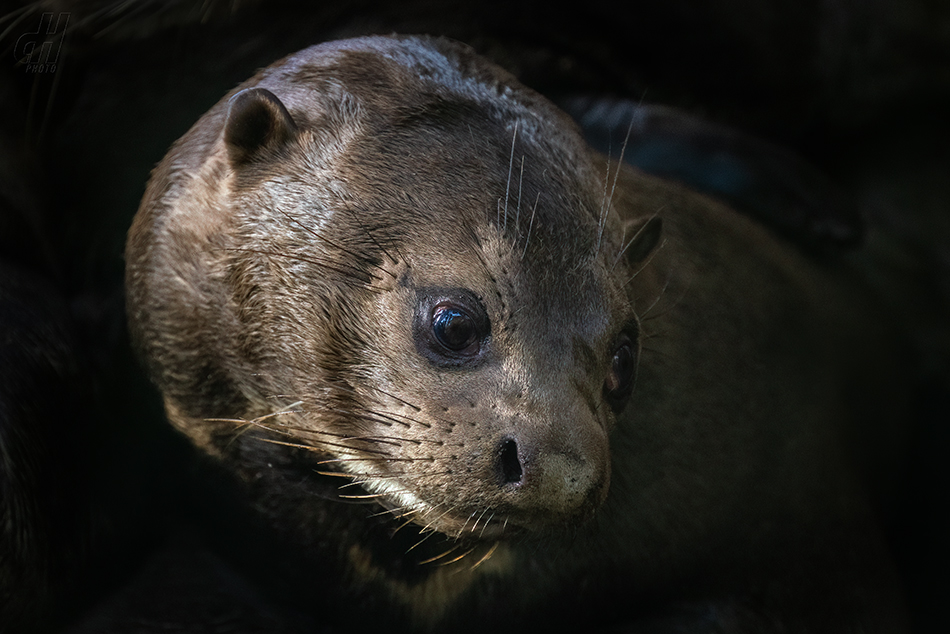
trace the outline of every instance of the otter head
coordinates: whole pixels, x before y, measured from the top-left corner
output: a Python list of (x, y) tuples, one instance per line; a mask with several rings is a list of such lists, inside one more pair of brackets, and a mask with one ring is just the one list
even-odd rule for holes
[[(609, 431), (631, 396), (639, 348), (637, 319), (624, 285), (658, 239), (659, 221), (624, 228), (610, 207), (606, 165), (596, 167), (570, 120), (546, 101), (456, 43), (412, 38), (365, 38), (309, 48), (265, 70), (211, 110), (172, 150), (155, 172), (129, 238), (127, 280), (131, 329), (175, 424), (205, 450), (220, 457), (250, 479), (274, 465), (276, 450), (310, 456), (317, 470), (346, 476), (343, 494), (375, 500), (392, 514), (448, 535), (485, 539), (570, 525), (591, 515), (607, 494), (610, 477)], [(261, 433), (239, 435), (241, 420)]]

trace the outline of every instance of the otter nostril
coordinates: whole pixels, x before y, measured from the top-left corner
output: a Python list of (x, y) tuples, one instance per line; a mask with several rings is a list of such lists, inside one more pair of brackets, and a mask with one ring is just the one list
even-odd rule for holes
[(522, 481), (523, 469), (518, 454), (518, 449), (517, 444), (514, 440), (509, 438), (504, 441), (501, 446), (498, 453), (499, 466), (504, 484), (518, 483)]

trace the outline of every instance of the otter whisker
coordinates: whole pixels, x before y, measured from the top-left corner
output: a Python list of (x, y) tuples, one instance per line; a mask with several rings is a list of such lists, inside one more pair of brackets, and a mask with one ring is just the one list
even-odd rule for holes
[[(643, 223), (629, 240), (628, 239), (615, 258), (609, 270), (613, 272), (617, 265), (623, 258), (623, 256), (630, 247), (647, 227), (649, 223)], [(647, 267), (656, 254), (666, 244), (664, 239), (649, 255), (631, 277), (628, 281), (623, 284), (624, 287), (631, 282), (638, 274)], [(662, 207), (650, 217), (651, 220), (657, 217)]]
[(632, 132), (634, 121), (632, 116), (621, 148), (620, 155), (617, 161), (617, 167), (614, 173), (613, 181), (611, 185), (609, 195), (606, 195), (606, 181), (609, 180), (610, 168), (610, 163), (608, 158), (607, 171), (607, 175), (605, 179), (605, 196), (599, 216), (600, 217), (598, 239), (595, 253), (600, 249), (605, 228), (606, 228), (606, 221), (623, 164), (623, 159), (628, 142)]
[(354, 419), (380, 423), (389, 426), (396, 424), (401, 425), (407, 428), (411, 428), (411, 424), (396, 418), (391, 415), (381, 412), (373, 410), (367, 410), (372, 416), (357, 410), (348, 410), (337, 408), (326, 408), (325, 410), (347, 415)]
[(363, 443), (375, 443), (388, 445), (394, 447), (401, 447), (406, 443), (418, 445), (422, 442), (412, 439), (401, 439), (394, 437), (372, 436), (359, 436), (345, 435), (340, 438), (345, 441), (355, 441)]
[(665, 308), (661, 311), (641, 318), (641, 324), (655, 320), (668, 314), (677, 306), (679, 299), (669, 306)]
[(422, 539), (419, 540), (410, 547), (405, 550), (407, 555), (417, 548), (417, 547), (422, 545), (425, 541), (431, 537), (436, 534), (433, 532), (429, 532), (422, 536)]
[(348, 439), (366, 441), (373, 441), (384, 442), (387, 444), (399, 444), (408, 443), (414, 445), (419, 446), (425, 443), (430, 443), (439, 446), (444, 445), (443, 441), (428, 439), (416, 439), (402, 438), (391, 436), (383, 436), (375, 435), (373, 436), (350, 436), (346, 438)]
[[(387, 515), (392, 515), (394, 519), (401, 519), (412, 514), (412, 510), (404, 511), (407, 507), (400, 507), (392, 509), (385, 508), (375, 513), (370, 514), (368, 517), (372, 518), (381, 517)], [(404, 526), (412, 522), (411, 518), (406, 523), (399, 526), (393, 531), (394, 533)]]
[(604, 176), (603, 192), (601, 205), (598, 211), (598, 241), (594, 252), (596, 253), (600, 247), (600, 242), (605, 222), (605, 216), (604, 212), (605, 208), (605, 202), (608, 198), (608, 187), (610, 180), (610, 175), (611, 161), (608, 155), (605, 159), (606, 169)]
[(216, 418), (206, 418), (205, 421), (208, 422), (218, 422), (231, 423), (239, 427), (243, 428), (252, 426), (252, 421), (245, 419), (238, 419)]
[(671, 278), (667, 278), (666, 282), (651, 304), (647, 308), (647, 309), (638, 315), (641, 322), (645, 320), (650, 319), (649, 315), (659, 302), (665, 295), (671, 282)]
[[(456, 540), (460, 539), (468, 523), (475, 515), (478, 511), (473, 511), (458, 530), (457, 534), (455, 536)], [(477, 526), (477, 520), (475, 525)], [(474, 526), (473, 529), (474, 531)]]
[[(242, 425), (259, 425), (261, 421), (287, 414), (300, 414), (301, 412), (297, 410), (284, 409), (252, 419), (234, 418), (205, 418), (205, 422), (224, 422)], [(297, 403), (288, 407), (295, 407), (301, 403)]]
[[(383, 437), (343, 435), (339, 437), (344, 441), (354, 441), (369, 444), (379, 444), (386, 445), (397, 448), (402, 447), (405, 443), (416, 444), (421, 444), (421, 442), (408, 439), (400, 439), (393, 437)], [(362, 449), (354, 446), (348, 445), (354, 449)]]
[(525, 158), (522, 154), (519, 178), (518, 197), (518, 201), (516, 209), (515, 227), (516, 231), (520, 231), (520, 214), (522, 199), (522, 193), (524, 169)]
[(659, 300), (666, 296), (670, 281), (668, 278), (657, 297), (645, 313), (640, 317), (641, 323), (650, 321), (663, 316), (667, 314), (678, 306), (688, 293), (693, 283), (689, 281), (687, 284), (674, 300), (662, 311), (658, 313), (650, 314), (653, 309), (658, 304)]
[[(426, 530), (431, 529), (432, 526), (446, 515), (450, 513), (454, 509), (450, 508), (444, 512), (437, 517), (433, 520), (429, 521), (426, 525), (424, 525), (422, 530)], [(433, 507), (426, 513), (428, 515), (442, 505), (442, 503)]]
[[(378, 387), (374, 385), (368, 385), (373, 391), (378, 392), (421, 413), (422, 408)], [(349, 391), (355, 394), (356, 390), (350, 389)]]
[[(295, 427), (275, 428), (258, 423), (253, 421), (244, 421), (245, 429), (241, 433), (252, 426), (268, 431), (285, 436), (296, 437), (290, 432), (294, 430), (298, 433), (307, 433), (315, 435), (326, 435), (340, 439), (345, 441), (351, 439), (347, 435)], [(278, 441), (272, 439), (260, 438), (260, 440), (280, 444), (313, 450), (324, 450), (330, 447), (335, 447), (351, 451), (364, 451), (370, 453), (374, 453), (386, 456), (391, 455), (384, 451), (365, 448), (359, 448), (346, 444), (319, 440), (320, 446), (297, 444), (291, 444)], [(385, 443), (397, 446), (402, 446), (397, 443)]]
[[(418, 424), (429, 429), (432, 425), (408, 416), (390, 412), (382, 412), (370, 409), (366, 410), (358, 410), (348, 409), (317, 404), (306, 404), (313, 408), (306, 411), (312, 411), (323, 412), (330, 411), (351, 416), (355, 418), (367, 420), (371, 422), (378, 422), (389, 425), (386, 421), (404, 426), (409, 429), (413, 424)], [(374, 415), (379, 418), (368, 418), (364, 411)], [(349, 390), (355, 395), (355, 391)], [(421, 409), (415, 408), (420, 411)]]
[(496, 551), (500, 543), (496, 541), (482, 557), (481, 557), (473, 564), (469, 570), (473, 571), (489, 559)]
[(254, 427), (249, 421), (244, 421), (239, 424), (232, 435), (228, 441), (228, 447), (229, 447), (250, 430)]
[(348, 474), (357, 479), (351, 484), (359, 485), (369, 484), (375, 481), (426, 479), (434, 476), (449, 475), (453, 472), (446, 469), (446, 471), (436, 472), (427, 471), (423, 473), (412, 473), (404, 472), (384, 474), (379, 474), (370, 476), (355, 474)]
[(342, 499), (361, 500), (374, 500), (379, 498), (386, 497), (386, 494), (380, 493), (373, 494), (351, 495), (339, 494), (338, 493), (338, 497)]
[(277, 410), (269, 414), (264, 415), (252, 420), (259, 421), (284, 414), (295, 413), (299, 413), (299, 410), (293, 409), (303, 405), (305, 401), (298, 400)]
[[(396, 535), (402, 529), (413, 524), (415, 512), (412, 510), (402, 512), (401, 509), (398, 515), (395, 511), (387, 511), (387, 513), (392, 514), (397, 521), (409, 517), (405, 521), (401, 523), (394, 529), (392, 531), (390, 535), (392, 537)], [(370, 517), (376, 517), (381, 514), (375, 514)]]
[[(479, 516), (474, 523), (470, 532), (474, 533), (479, 523), (484, 516), (490, 509), (486, 507)], [(485, 526), (482, 530), (484, 533)], [(485, 527), (489, 523), (487, 521)]]
[(483, 526), (481, 531), (480, 531), (479, 536), (481, 539), (484, 535), (484, 533), (487, 528), (490, 524), (496, 513), (492, 512), (488, 519)]
[(424, 534), (421, 539), (417, 541), (404, 552), (408, 554), (413, 550), (424, 543), (428, 539), (433, 535), (436, 534), (433, 530)]
[[(336, 489), (341, 490), (352, 487), (362, 488), (366, 491), (365, 486), (373, 483), (378, 478), (362, 478), (353, 474), (354, 480), (352, 481), (341, 485)], [(384, 496), (388, 494), (383, 493), (376, 494), (374, 495)]]
[(284, 441), (280, 441), (272, 439), (264, 438), (258, 438), (263, 442), (267, 442), (272, 444), (302, 449), (311, 450), (315, 449), (312, 446), (299, 443), (292, 443)]
[[(379, 415), (404, 425), (408, 428), (413, 424), (417, 424), (426, 429), (431, 429), (432, 424), (409, 416), (391, 412), (385, 414), (378, 412), (375, 410), (370, 410), (375, 414)], [(403, 419), (410, 422), (399, 421), (394, 419)]]
[[(411, 495), (415, 492), (407, 487), (397, 489), (389, 489), (383, 492), (379, 492), (379, 497), (386, 499), (388, 499), (395, 494), (406, 494)], [(372, 484), (371, 480), (369, 484)]]
[(356, 475), (342, 472), (324, 471), (315, 470), (318, 475), (335, 477), (352, 478)]
[[(351, 445), (345, 444), (345, 441), (352, 440), (361, 440), (359, 436), (329, 431), (322, 431), (301, 427), (281, 427), (276, 429), (259, 425), (260, 428), (287, 436), (293, 436), (293, 432), (297, 434), (308, 434), (312, 436), (328, 436), (331, 438), (336, 438), (343, 442), (336, 443), (318, 438), (313, 439), (314, 442), (320, 443), (319, 447), (342, 447), (348, 449), (354, 449), (365, 450)], [(401, 447), (399, 443), (392, 442), (382, 443), (396, 447)]]
[(466, 557), (476, 550), (477, 546), (476, 547), (472, 547), (456, 557), (450, 560), (438, 563), (439, 566), (445, 566), (450, 565), (457, 562)]
[(459, 548), (459, 544), (455, 544), (447, 550), (440, 554), (425, 560), (419, 561), (419, 565), (424, 565), (428, 564), (433, 563), (442, 559), (449, 556)]
[(401, 458), (389, 457), (377, 458), (355, 457), (350, 457), (348, 458), (336, 458), (324, 460), (317, 463), (318, 464), (342, 463), (347, 462), (414, 462), (422, 460), (431, 460), (431, 458)]
[(256, 421), (259, 419), (249, 420), (213, 419), (205, 419), (211, 421), (240, 423), (246, 427), (255, 427), (283, 435), (290, 436), (297, 434), (306, 434), (318, 436), (327, 436), (343, 440), (360, 439), (360, 437), (342, 433), (315, 429), (296, 425), (282, 424), (278, 427), (274, 427), (262, 424)]
[(504, 233), (507, 229), (508, 209), (509, 196), (514, 155), (515, 151), (515, 147), (518, 131), (519, 121), (515, 121), (512, 138), (511, 149), (509, 163), (508, 175), (506, 185), (506, 189), (504, 201), (504, 212), (505, 218), (502, 230)]
[(358, 487), (368, 482), (366, 479), (362, 480), (356, 480), (360, 477), (355, 474), (345, 474), (350, 477), (354, 479), (350, 482), (339, 485), (338, 490), (344, 489), (348, 487)]
[[(527, 250), (534, 222), (536, 212), (540, 197), (540, 190), (536, 196), (535, 202), (532, 208), (532, 213), (529, 221), (529, 225), (527, 233), (525, 238), (525, 242), (520, 259), (522, 262)], [(543, 172), (542, 175), (543, 178)]]
[[(398, 527), (392, 534), (410, 524), (415, 523), (417, 519), (436, 510), (445, 505), (445, 502), (441, 502), (428, 509), (408, 506), (399, 508), (407, 508), (410, 509), (401, 516), (410, 518)], [(426, 537), (439, 532), (431, 527), (431, 523), (419, 528), (420, 534), (426, 534)], [(450, 511), (447, 511), (438, 517), (440, 518)]]
[[(360, 420), (375, 423), (379, 423), (391, 427), (394, 423), (410, 429), (413, 422), (408, 423), (389, 414), (373, 410), (366, 410), (346, 409), (308, 404), (308, 409), (304, 410), (304, 413), (315, 412), (323, 413), (332, 412), (343, 415), (352, 420)], [(310, 433), (324, 433), (328, 435), (335, 435), (342, 438), (349, 438), (358, 439), (362, 437), (328, 432), (318, 432), (314, 431)], [(409, 439), (400, 438), (399, 441), (409, 442), (413, 442)], [(413, 421), (422, 425), (422, 421)], [(386, 437), (380, 436), (380, 438), (395, 438), (393, 437)], [(410, 417), (400, 417), (407, 418), (412, 421)], [(285, 426), (285, 428), (294, 429), (286, 426)], [(299, 431), (306, 431), (304, 428)]]
[[(335, 447), (352, 451), (357, 449), (350, 446), (337, 443), (323, 443), (323, 446), (318, 447), (299, 443), (293, 443), (267, 438), (259, 438), (258, 440), (272, 444), (313, 451), (322, 451), (329, 447)], [(400, 460), (395, 458), (385, 457), (381, 458), (352, 458), (352, 460), (380, 460), (384, 461), (393, 460)], [(361, 449), (360, 451), (379, 454), (383, 456), (388, 456), (386, 452), (369, 449)], [(331, 461), (321, 461), (316, 464), (324, 464)]]
[[(348, 441), (353, 441), (359, 443), (363, 443), (370, 446), (377, 445), (386, 445), (393, 448), (401, 448), (405, 443), (416, 444), (422, 444), (417, 441), (406, 439), (398, 439), (394, 438), (390, 439), (383, 437), (353, 436), (347, 436), (342, 439)], [(354, 449), (363, 450), (364, 446), (349, 445)]]

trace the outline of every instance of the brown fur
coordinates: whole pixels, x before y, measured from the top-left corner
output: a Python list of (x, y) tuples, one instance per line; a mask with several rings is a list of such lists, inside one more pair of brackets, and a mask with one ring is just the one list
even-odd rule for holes
[[(314, 47), (269, 67), (221, 101), (178, 142), (155, 171), (129, 236), (127, 282), (130, 327), (176, 427), (242, 479), (259, 510), (299, 543), (336, 540), (353, 593), (370, 589), (421, 626), (480, 630), (489, 623), (569, 619), (574, 610), (597, 610), (604, 621), (645, 618), (660, 605), (711, 605), (670, 618), (737, 631), (900, 627), (901, 619), (860, 473), (904, 405), (893, 369), (901, 349), (849, 274), (810, 262), (760, 227), (702, 196), (603, 161), (584, 146), (569, 118), (506, 73), (450, 42), (409, 38), (367, 38)], [(358, 521), (345, 531), (325, 508), (335, 503), (301, 495), (280, 472), (295, 460), (311, 460), (312, 469), (344, 475), (342, 493), (369, 498), (420, 533), (446, 536), (470, 554), (452, 567), (423, 566), (407, 576), (365, 541)], [(448, 360), (426, 343), (431, 306), (446, 299), (486, 318), (478, 355)], [(614, 394), (614, 358), (626, 340), (639, 361), (635, 392)], [(628, 596), (641, 603), (617, 613), (607, 608)], [(433, 550), (421, 547), (399, 557), (417, 563)]]

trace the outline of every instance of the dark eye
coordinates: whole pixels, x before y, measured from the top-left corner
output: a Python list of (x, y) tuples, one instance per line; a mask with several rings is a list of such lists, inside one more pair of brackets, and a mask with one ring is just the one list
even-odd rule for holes
[(462, 308), (448, 304), (439, 304), (433, 309), (432, 318), (432, 331), (437, 341), (448, 350), (458, 353), (465, 353), (474, 347), (477, 352), (479, 335), (477, 326), (473, 318)]
[(475, 294), (465, 289), (422, 288), (418, 292), (418, 302), (413, 322), (413, 337), (416, 349), (419, 353), (437, 367), (452, 368), (474, 368), (484, 361), (491, 337), (491, 323), (483, 304)]
[(618, 342), (610, 362), (610, 368), (604, 383), (604, 396), (614, 410), (618, 412), (622, 410), (628, 399), (632, 390), (636, 367), (636, 352), (633, 344), (629, 337), (624, 335)]

